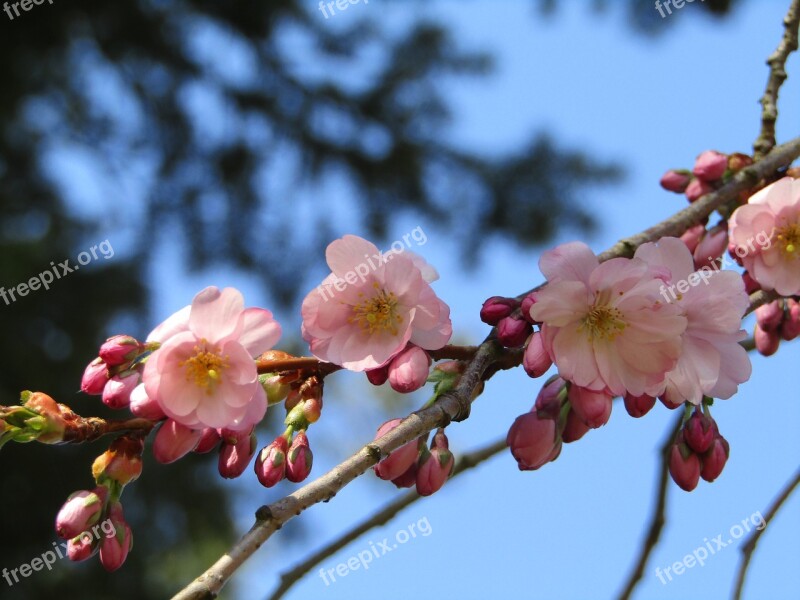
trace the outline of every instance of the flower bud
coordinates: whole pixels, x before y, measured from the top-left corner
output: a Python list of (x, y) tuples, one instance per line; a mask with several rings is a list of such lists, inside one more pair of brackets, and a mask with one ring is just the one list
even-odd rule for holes
[(110, 367), (121, 365), (132, 361), (139, 356), (143, 349), (143, 345), (139, 341), (132, 337), (127, 335), (117, 335), (107, 339), (101, 346), (99, 352), (99, 357)]
[(561, 440), (558, 435), (556, 419), (541, 416), (534, 410), (517, 417), (507, 433), (506, 443), (517, 463), (520, 470), (535, 470), (552, 460), (560, 452)]
[(166, 418), (165, 414), (156, 400), (151, 399), (147, 394), (143, 383), (138, 385), (131, 391), (129, 408), (132, 413), (138, 417), (156, 421)]
[(666, 190), (677, 193), (683, 193), (693, 177), (688, 170), (680, 169), (670, 169), (661, 177), (660, 182), (661, 187)]
[(757, 291), (761, 290), (760, 284), (753, 279), (751, 275), (745, 270), (742, 275), (743, 282), (745, 286), (745, 292), (749, 295)]
[(120, 568), (125, 561), (132, 546), (132, 534), (130, 526), (125, 521), (121, 504), (117, 501), (109, 509), (109, 518), (114, 528), (115, 532), (112, 536), (104, 536), (100, 543), (100, 562), (106, 571), (112, 572)]
[(142, 474), (142, 454), (144, 450), (144, 441), (140, 436), (132, 435), (122, 435), (111, 443), (109, 449), (95, 460), (92, 467), (92, 473), (96, 481), (101, 484), (109, 480), (114, 481), (123, 486), (135, 480)]
[(279, 436), (269, 445), (264, 447), (258, 454), (255, 464), (255, 470), (257, 478), (262, 485), (269, 488), (275, 485), (284, 478), (286, 465), (286, 453), (288, 449), (288, 444), (286, 438)]
[(222, 477), (230, 479), (238, 477), (243, 473), (255, 453), (257, 445), (257, 439), (254, 433), (248, 433), (240, 436), (238, 440), (233, 444), (223, 441), (220, 452), (218, 463), (218, 471)]
[(689, 250), (689, 251), (693, 253), (706, 232), (704, 225), (698, 223), (698, 225), (691, 227), (684, 232), (680, 237)]
[(516, 309), (519, 304), (515, 299), (498, 296), (492, 296), (483, 303), (480, 313), (480, 317), (483, 322), (489, 325), (494, 326), (498, 324), (500, 320), (507, 317)]
[(727, 248), (728, 242), (728, 231), (726, 225), (718, 225), (707, 232), (696, 248), (693, 254), (696, 269), (700, 269), (705, 266), (711, 266), (713, 262), (719, 259), (723, 254)]
[(440, 489), (452, 473), (454, 466), (454, 456), (449, 450), (449, 443), (444, 432), (441, 428), (434, 436), (430, 451), (424, 450), (417, 461), (416, 485), (417, 493), (421, 496), (427, 496), (431, 495)]
[(392, 361), (389, 361), (383, 366), (365, 371), (368, 381), (373, 385), (378, 386), (382, 385), (387, 381), (388, 377), (389, 367)]
[(212, 428), (206, 428), (202, 430), (202, 434), (198, 443), (194, 450), (195, 453), (202, 454), (209, 452), (218, 446), (221, 440), (221, 437), (216, 429)]
[(753, 164), (753, 159), (749, 156), (742, 153), (737, 152), (728, 156), (728, 169), (732, 171), (732, 172), (736, 172), (744, 168)]
[(690, 202), (694, 202), (704, 195), (710, 192), (714, 189), (710, 184), (703, 180), (698, 178), (695, 178), (690, 182), (685, 191), (685, 195)]
[(696, 410), (683, 426), (683, 438), (687, 445), (696, 453), (702, 454), (708, 450), (712, 444), (717, 434), (717, 429), (716, 424), (712, 418), (702, 413), (701, 411)]
[(697, 454), (693, 453), (686, 443), (676, 441), (672, 446), (670, 451), (669, 466), (669, 471), (672, 478), (679, 487), (686, 491), (692, 491), (697, 485), (699, 481), (701, 468), (700, 460)]
[(515, 348), (523, 345), (533, 331), (533, 326), (524, 319), (510, 316), (500, 320), (497, 325), (497, 339), (505, 346), (509, 348)]
[(558, 417), (563, 403), (567, 397), (567, 384), (560, 376), (555, 375), (548, 379), (548, 380), (540, 390), (535, 401), (534, 408), (539, 412), (541, 416), (554, 419)]
[(754, 340), (757, 351), (764, 356), (771, 356), (778, 350), (780, 341), (779, 333), (776, 331), (765, 331), (757, 322), (754, 332)]
[(288, 394), (284, 403), (284, 406), (287, 412), (290, 412), (297, 406), (301, 399), (300, 391), (299, 386), (291, 388)]
[[(405, 473), (417, 460), (418, 454), (418, 440), (412, 440), (394, 451), (388, 456), (373, 467), (374, 471), (379, 478), (386, 480), (393, 480)], [(388, 421), (381, 425), (377, 431), (374, 439), (377, 439), (392, 430), (400, 424), (402, 419), (396, 418)]]
[(102, 359), (98, 357), (91, 362), (86, 368), (83, 375), (81, 383), (81, 390), (85, 393), (91, 395), (98, 395), (102, 394), (104, 388), (109, 378), (107, 366)]
[(109, 379), (104, 388), (102, 394), (102, 402), (113, 409), (120, 409), (128, 407), (130, 404), (132, 391), (140, 384), (140, 376), (138, 372), (129, 372), (123, 376), (123, 374), (115, 375)]
[(91, 557), (99, 548), (99, 541), (87, 531), (71, 539), (67, 543), (67, 555), (69, 559), (74, 562), (78, 562), (83, 561)]
[(318, 421), (321, 415), (322, 403), (322, 398), (311, 398), (304, 401), (302, 408), (303, 414), (308, 423), (314, 423)]
[(610, 417), (612, 406), (612, 398), (608, 393), (594, 391), (583, 388), (576, 385), (571, 385), (568, 393), (568, 397), (573, 409), (586, 425), (593, 429), (598, 428), (606, 424)]
[(709, 150), (700, 154), (697, 158), (693, 168), (693, 174), (699, 178), (709, 182), (715, 181), (721, 178), (724, 174), (728, 167), (728, 156), (713, 150)]
[(76, 419), (76, 415), (66, 406), (58, 403), (50, 396), (42, 392), (34, 392), (27, 396), (23, 395), (25, 408), (39, 415), (26, 420), (24, 424), (25, 428), (35, 433), (33, 438), (41, 443), (52, 444), (63, 441), (68, 428), (68, 421)]
[(784, 311), (782, 303), (778, 300), (766, 303), (755, 309), (756, 320), (761, 329), (766, 332), (774, 332), (778, 330), (784, 317)]
[(702, 456), (702, 466), (701, 475), (704, 480), (711, 482), (715, 480), (721, 473), (726, 463), (729, 456), (729, 445), (726, 439), (720, 435), (717, 435), (708, 451)]
[(291, 388), (289, 384), (285, 382), (283, 377), (277, 373), (267, 373), (259, 375), (259, 381), (266, 393), (269, 407), (285, 400)]
[(634, 396), (630, 394), (626, 393), (624, 397), (624, 403), (626, 410), (631, 417), (639, 418), (645, 415), (655, 406), (656, 398), (648, 395)]
[(427, 352), (417, 346), (409, 344), (403, 351), (392, 359), (388, 371), (388, 381), (394, 390), (401, 393), (409, 393), (421, 388), (425, 385), (430, 369), (431, 359)]
[(286, 478), (294, 483), (298, 483), (304, 480), (309, 474), (311, 470), (313, 461), (313, 455), (305, 431), (298, 432), (287, 453), (286, 470)]
[(781, 336), (786, 341), (790, 341), (796, 338), (800, 333), (800, 303), (791, 298), (785, 299), (786, 307), (785, 319), (784, 320), (781, 327)]
[(102, 486), (98, 486), (93, 491), (83, 490), (71, 494), (60, 510), (56, 518), (56, 534), (63, 539), (72, 539), (98, 522), (103, 511), (108, 489)]
[(160, 427), (155, 437), (153, 445), (153, 453), (157, 461), (164, 464), (169, 464), (179, 459), (196, 448), (203, 434), (203, 430), (194, 430), (176, 422), (172, 419), (167, 419)]
[(523, 367), (526, 373), (531, 377), (536, 378), (542, 376), (552, 366), (553, 362), (546, 350), (544, 345), (542, 336), (540, 332), (534, 332), (530, 337), (523, 356)]
[(536, 299), (535, 292), (531, 292), (531, 293), (525, 296), (521, 302), (520, 307), (520, 311), (521, 315), (525, 320), (533, 325), (537, 324), (538, 322), (534, 320), (530, 313), (531, 309), (535, 303)]
[(678, 408), (684, 405), (686, 399), (680, 398), (672, 398), (668, 391), (657, 398), (667, 409), (673, 410)]
[(561, 436), (563, 443), (571, 443), (580, 439), (591, 429), (589, 426), (584, 423), (574, 410), (569, 410), (567, 414), (565, 424)]
[(398, 488), (410, 488), (416, 484), (417, 471), (418, 471), (417, 463), (415, 462), (403, 474), (390, 481)]

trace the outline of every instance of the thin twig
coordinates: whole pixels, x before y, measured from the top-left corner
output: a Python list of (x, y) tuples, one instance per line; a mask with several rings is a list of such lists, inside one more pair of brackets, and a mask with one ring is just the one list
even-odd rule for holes
[(777, 103), (780, 89), (788, 76), (785, 70), (785, 65), (789, 55), (798, 49), (798, 30), (800, 26), (800, 0), (793, 0), (783, 22), (784, 26), (784, 34), (775, 52), (768, 58), (767, 63), (770, 69), (766, 89), (760, 101), (762, 106), (761, 129), (759, 136), (754, 144), (754, 157), (758, 159), (770, 152), (776, 143), (776, 123), (778, 115)]
[(766, 529), (766, 525), (770, 522), (781, 507), (800, 483), (800, 471), (799, 469), (771, 505), (763, 519), (766, 524), (760, 529), (754, 529), (741, 548), (742, 558), (738, 572), (736, 585), (733, 592), (733, 600), (740, 600), (748, 567), (757, 543), (760, 537)]
[(648, 560), (658, 542), (666, 520), (666, 500), (669, 483), (668, 465), (671, 447), (681, 427), (683, 414), (680, 414), (666, 437), (661, 447), (659, 456), (661, 461), (659, 472), (658, 487), (656, 493), (655, 503), (647, 535), (644, 540), (638, 561), (628, 577), (625, 588), (619, 596), (620, 600), (628, 600), (642, 577)]
[[(373, 515), (308, 557), (288, 571), (282, 573), (279, 587), (270, 595), (269, 600), (279, 600), (298, 581), (315, 566), (370, 530), (385, 524), (403, 509), (422, 497), (413, 489), (395, 500)], [(462, 455), (456, 463), (451, 479), (468, 470), (507, 448), (505, 439), (500, 439), (478, 450)]]

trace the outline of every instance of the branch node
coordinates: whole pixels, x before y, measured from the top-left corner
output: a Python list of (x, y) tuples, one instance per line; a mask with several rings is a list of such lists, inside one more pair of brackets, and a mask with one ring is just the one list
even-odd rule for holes
[(272, 520), (274, 518), (271, 510), (269, 506), (264, 505), (257, 509), (255, 514), (255, 518), (259, 521), (263, 521), (264, 522)]

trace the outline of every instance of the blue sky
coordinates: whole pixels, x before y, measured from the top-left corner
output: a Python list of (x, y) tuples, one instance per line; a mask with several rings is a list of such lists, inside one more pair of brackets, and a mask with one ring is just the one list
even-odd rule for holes
[[(554, 19), (542, 20), (526, 1), (405, 3), (373, 1), (353, 6), (325, 22), (332, 27), (344, 26), (347, 19), (369, 18), (394, 31), (415, 17), (430, 16), (449, 25), (463, 48), (486, 49), (496, 56), (497, 70), (488, 80), (443, 80), (455, 113), (448, 135), (453, 143), (495, 154), (512, 150), (543, 129), (561, 144), (626, 164), (629, 177), (618, 187), (588, 191), (584, 201), (598, 215), (602, 229), (588, 242), (597, 252), (684, 207), (684, 199), (660, 190), (657, 180), (668, 167), (688, 167), (701, 150), (749, 151), (758, 131), (761, 96), (767, 74), (764, 62), (779, 40), (786, 1), (749, 2), (720, 27), (690, 3), (670, 17), (673, 31), (648, 41), (629, 30), (618, 6), (601, 15), (576, 2), (562, 7)], [(392, 523), (363, 537), (319, 565), (327, 570), (414, 523), (429, 523), (431, 534), (414, 538), (373, 563), (328, 585), (314, 572), (297, 585), (287, 598), (404, 598), (422, 595), (468, 599), (495, 596), (568, 599), (613, 597), (618, 592), (637, 555), (652, 504), (657, 466), (655, 453), (674, 415), (659, 405), (642, 420), (632, 419), (617, 405), (608, 425), (565, 447), (559, 459), (536, 472), (521, 473), (506, 452), (403, 511)], [(796, 469), (800, 452), (796, 341), (768, 359), (753, 355), (754, 375), (733, 399), (716, 403), (713, 413), (731, 448), (731, 458), (720, 478), (687, 494), (672, 485), (669, 492), (668, 523), (635, 598), (728, 598), (739, 558), (737, 541), (664, 586), (653, 572), (672, 564), (704, 543), (765, 508)], [(474, 344), (489, 330), (478, 319), (479, 306), (489, 295), (514, 295), (539, 283), (538, 254), (501, 242), (490, 243), (477, 270), (465, 272), (455, 245), (428, 218), (404, 217), (394, 222), (390, 241), (421, 225), (429, 238), (419, 252), (440, 271), (437, 293), (450, 305), (457, 340)], [(290, 524), (262, 549), (237, 578), (244, 599), (264, 597), (277, 585), (278, 574), (400, 493), (368, 473), (328, 502), (306, 512), (302, 529)], [(383, 418), (359, 376), (337, 372), (326, 387), (325, 417), (309, 432), (318, 476), (369, 441)], [(762, 537), (750, 570), (744, 598), (790, 598), (800, 586), (800, 542), (800, 493), (789, 501)], [(529, 409), (541, 384), (519, 370), (492, 378), (468, 421), (447, 428), (452, 448), (458, 454), (503, 436), (515, 416)], [(217, 271), (176, 278), (183, 269), (177, 244), (161, 248), (152, 275), (156, 292), (153, 311), (159, 320), (189, 302), (193, 293), (206, 285), (239, 286), (250, 305), (270, 305), (250, 277)], [(795, 54), (789, 64), (790, 79), (782, 91), (779, 142), (800, 132), (800, 61)], [(241, 532), (250, 526), (252, 511), (262, 502), (276, 499), (291, 489), (261, 490), (249, 470), (241, 481), (226, 483), (237, 496)], [(332, 182), (317, 191), (325, 201), (349, 194), (339, 183)], [(317, 76), (321, 66), (295, 53), (297, 71)], [(355, 215), (336, 224), (338, 234), (360, 233)], [(278, 315), (289, 329), (298, 325), (298, 311)], [(416, 406), (407, 398), (397, 402), (397, 417)], [(290, 540), (283, 532), (293, 529), (299, 535)]]

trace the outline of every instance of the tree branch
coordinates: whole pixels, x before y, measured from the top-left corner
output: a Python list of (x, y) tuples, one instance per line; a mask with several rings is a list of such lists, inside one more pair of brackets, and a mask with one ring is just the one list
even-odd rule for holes
[[(283, 597), (288, 590), (317, 564), (331, 556), (368, 531), (387, 523), (404, 508), (422, 497), (412, 490), (393, 501), (354, 528), (345, 533), (305, 559), (290, 570), (282, 573), (279, 587), (274, 591), (268, 600), (278, 600)], [(451, 479), (477, 465), (507, 448), (505, 437), (487, 445), (480, 449), (461, 456), (456, 463)]]
[(793, 0), (783, 21), (784, 27), (784, 34), (776, 50), (767, 60), (770, 70), (765, 92), (760, 101), (762, 109), (760, 134), (754, 144), (754, 157), (758, 159), (770, 152), (776, 143), (775, 128), (778, 115), (777, 103), (780, 88), (788, 76), (785, 70), (785, 65), (789, 55), (798, 49), (798, 30), (800, 26), (800, 0)]
[(733, 595), (734, 600), (740, 600), (744, 584), (746, 573), (753, 553), (760, 537), (766, 529), (766, 525), (770, 522), (781, 507), (800, 483), (800, 469), (786, 485), (777, 498), (775, 499), (764, 517), (765, 526), (763, 528), (754, 530), (747, 539), (741, 548), (742, 556), (742, 561), (738, 571), (737, 580)]
[(677, 434), (681, 427), (683, 414), (677, 418), (675, 423), (664, 440), (660, 449), (659, 454), (661, 461), (658, 483), (655, 499), (655, 506), (653, 510), (647, 535), (644, 540), (639, 558), (628, 578), (624, 590), (619, 596), (619, 600), (628, 600), (642, 577), (648, 560), (658, 542), (666, 520), (666, 500), (669, 483), (669, 474), (668, 470), (670, 450)]

